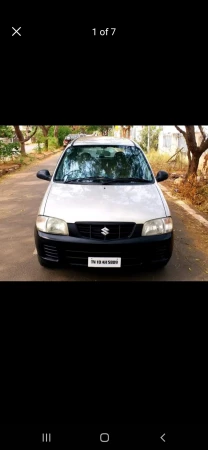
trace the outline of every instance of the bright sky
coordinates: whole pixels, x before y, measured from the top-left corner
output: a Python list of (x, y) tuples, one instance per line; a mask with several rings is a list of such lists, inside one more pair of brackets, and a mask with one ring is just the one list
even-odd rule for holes
[[(177, 132), (177, 128), (176, 130), (175, 126), (163, 126), (163, 128), (164, 132), (171, 133), (175, 133)], [(203, 126), (204, 129), (207, 134), (208, 132), (208, 126)], [(182, 130), (185, 130), (185, 127), (183, 125), (179, 125)], [(197, 125), (195, 125), (195, 131), (199, 131), (199, 129)]]

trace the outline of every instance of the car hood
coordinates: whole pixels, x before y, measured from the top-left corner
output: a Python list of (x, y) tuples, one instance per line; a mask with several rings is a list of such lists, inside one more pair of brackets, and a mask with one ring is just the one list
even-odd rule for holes
[(52, 182), (47, 191), (38, 214), (59, 218), (64, 220), (68, 223), (73, 223), (79, 221), (127, 221), (141, 223), (152, 219), (164, 217), (170, 213), (162, 193), (158, 188), (157, 183), (151, 184), (125, 185), (105, 185), (89, 184), (83, 185), (55, 183)]

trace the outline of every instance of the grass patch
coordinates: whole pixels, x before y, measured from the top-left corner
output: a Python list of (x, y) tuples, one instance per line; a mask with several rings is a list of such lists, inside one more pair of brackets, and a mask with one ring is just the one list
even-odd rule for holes
[[(45, 152), (44, 148), (40, 148), (36, 147), (38, 148), (34, 148), (32, 153), (29, 153), (25, 155), (21, 155), (17, 157), (11, 161), (10, 160), (11, 165), (13, 161), (13, 164), (16, 164), (27, 165), (37, 160), (38, 160), (38, 155), (42, 154), (43, 153), (47, 154), (47, 152)], [(48, 153), (50, 152), (54, 152), (58, 150), (62, 151), (62, 148), (58, 149), (54, 147), (48, 149)]]
[(168, 172), (169, 173), (175, 171), (187, 171), (188, 163), (186, 158), (180, 153), (179, 153), (171, 159), (170, 160), (171, 156), (169, 153), (160, 153), (157, 151), (150, 151), (146, 156), (150, 163), (154, 172), (156, 173), (160, 170), (164, 170)]

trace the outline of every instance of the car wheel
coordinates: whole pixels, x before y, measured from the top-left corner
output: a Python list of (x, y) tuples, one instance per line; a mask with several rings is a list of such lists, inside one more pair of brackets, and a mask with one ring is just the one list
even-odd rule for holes
[(48, 268), (56, 268), (58, 267), (58, 263), (54, 262), (48, 261), (38, 255), (38, 260), (41, 266)]

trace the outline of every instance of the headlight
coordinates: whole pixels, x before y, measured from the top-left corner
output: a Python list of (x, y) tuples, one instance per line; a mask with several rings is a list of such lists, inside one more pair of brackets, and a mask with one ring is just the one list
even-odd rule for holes
[(142, 236), (158, 235), (167, 233), (171, 232), (173, 228), (173, 224), (172, 219), (171, 217), (169, 217), (165, 218), (157, 219), (145, 222), (145, 223), (143, 226), (142, 232)]
[(68, 227), (66, 222), (63, 220), (55, 218), (43, 216), (38, 216), (36, 222), (36, 226), (38, 230), (44, 232), (54, 234), (65, 235), (69, 235)]

